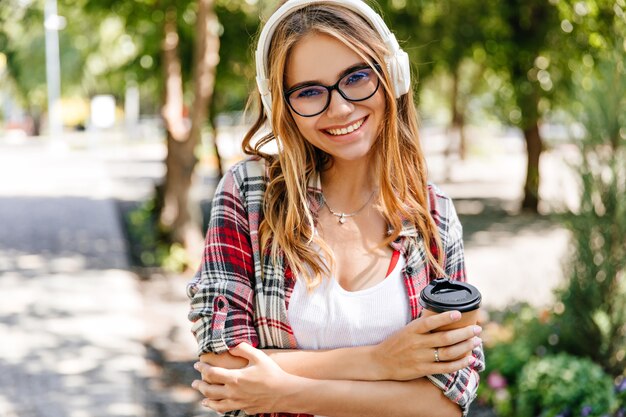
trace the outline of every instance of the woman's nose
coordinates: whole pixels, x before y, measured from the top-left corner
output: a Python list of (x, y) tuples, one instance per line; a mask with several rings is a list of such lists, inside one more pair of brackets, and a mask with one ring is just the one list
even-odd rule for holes
[(349, 114), (355, 109), (353, 103), (345, 99), (337, 90), (333, 91), (332, 90), (330, 102), (328, 107), (326, 113), (329, 118), (340, 118)]

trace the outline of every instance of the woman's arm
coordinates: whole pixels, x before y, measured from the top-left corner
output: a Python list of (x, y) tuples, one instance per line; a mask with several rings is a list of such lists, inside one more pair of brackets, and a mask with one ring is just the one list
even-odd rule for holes
[(460, 407), (445, 397), (442, 391), (424, 378), (408, 381), (329, 381), (301, 378), (294, 386), (297, 395), (286, 397), (286, 409), (311, 414), (339, 417), (378, 417), (383, 416), (406, 417), (442, 417), (461, 416), (462, 412)]
[[(480, 326), (471, 326), (447, 332), (429, 333), (434, 329), (456, 321), (460, 315), (456, 312), (441, 314), (415, 320), (388, 339), (378, 345), (342, 348), (338, 349), (309, 351), (303, 350), (262, 350), (287, 373), (303, 377), (325, 380), (361, 380), (366, 381), (389, 380), (401, 381), (414, 379), (428, 375), (454, 372), (473, 364), (472, 350), (480, 344), (480, 340), (477, 336), (480, 332)], [(209, 353), (201, 356), (201, 360), (211, 365), (229, 369), (237, 369), (247, 366), (246, 360), (226, 352), (218, 355)], [(440, 362), (434, 362), (434, 348), (438, 348)]]
[[(226, 354), (204, 354), (195, 368), (201, 371), (203, 381), (195, 381), (193, 386), (206, 396), (205, 405), (221, 412), (241, 409), (250, 414), (265, 412), (289, 412), (339, 416), (374, 416), (387, 415), (410, 416), (461, 415), (461, 408), (443, 394), (448, 386), (440, 387), (419, 376), (451, 373), (473, 365), (475, 358), (463, 356), (474, 348), (478, 340), (474, 337), (478, 329), (473, 326), (446, 332), (429, 333), (438, 327), (446, 325), (459, 319), (460, 314), (453, 312), (417, 319), (379, 345), (320, 351), (260, 351), (246, 344), (241, 344)], [(440, 362), (435, 364), (433, 346), (440, 346)], [(447, 358), (457, 358), (461, 352), (462, 359), (446, 362)]]
[(279, 412), (304, 413), (340, 417), (378, 417), (382, 415), (428, 417), (461, 415), (461, 408), (445, 397), (441, 390), (423, 378), (410, 381), (367, 381), (321, 380), (291, 375), (283, 370), (263, 352), (244, 343), (231, 350), (234, 357), (240, 357), (250, 364), (246, 368), (231, 370), (210, 366), (204, 363), (197, 363), (196, 367), (202, 374), (203, 381), (194, 381), (193, 386), (205, 396), (204, 405), (222, 413), (234, 410), (243, 410), (248, 414)]
[(226, 172), (218, 184), (212, 203), (211, 215), (207, 231), (202, 261), (197, 272), (187, 287), (187, 293), (191, 303), (188, 317), (193, 322), (192, 331), (198, 341), (198, 353), (213, 352), (224, 352), (242, 342), (247, 342), (256, 347), (259, 341), (254, 325), (254, 259), (255, 253), (250, 235), (249, 211), (251, 206), (258, 207), (245, 198), (246, 186), (261, 184), (263, 179), (254, 173), (250, 174), (245, 162)]

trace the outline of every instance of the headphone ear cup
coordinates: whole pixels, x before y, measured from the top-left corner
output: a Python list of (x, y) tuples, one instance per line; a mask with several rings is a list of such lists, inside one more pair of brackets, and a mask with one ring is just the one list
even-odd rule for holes
[(410, 86), (410, 63), (408, 55), (405, 51), (398, 49), (395, 54), (387, 58), (386, 62), (390, 76), (391, 82), (394, 89), (395, 97), (399, 98), (403, 95), (409, 92)]

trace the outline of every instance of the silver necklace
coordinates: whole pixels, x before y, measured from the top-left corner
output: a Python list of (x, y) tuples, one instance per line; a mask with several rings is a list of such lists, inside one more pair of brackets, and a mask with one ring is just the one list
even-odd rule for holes
[(364, 204), (364, 205), (354, 212), (350, 213), (338, 212), (334, 211), (328, 204), (324, 195), (323, 192), (321, 193), (322, 199), (322, 205), (325, 205), (333, 216), (338, 217), (338, 221), (339, 225), (343, 225), (346, 221), (347, 218), (355, 216), (364, 210), (368, 206), (377, 191), (375, 189), (370, 196)]

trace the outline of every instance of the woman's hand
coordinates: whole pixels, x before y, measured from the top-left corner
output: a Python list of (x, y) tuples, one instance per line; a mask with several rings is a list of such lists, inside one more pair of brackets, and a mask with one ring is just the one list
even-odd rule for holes
[(249, 363), (247, 367), (240, 369), (228, 369), (212, 366), (206, 363), (198, 362), (194, 366), (201, 374), (202, 380), (197, 380), (192, 383), (192, 387), (196, 389), (207, 398), (202, 401), (203, 405), (221, 413), (236, 410), (242, 410), (251, 415), (260, 413), (281, 411), (279, 401), (285, 397), (284, 391), (289, 388), (289, 383), (285, 380), (293, 376), (285, 372), (268, 356), (263, 352), (246, 343), (242, 343), (229, 351), (232, 355), (247, 359)]
[(378, 379), (399, 381), (416, 379), (428, 375), (454, 372), (472, 365), (476, 359), (471, 355), (471, 351), (481, 344), (481, 339), (477, 337), (482, 329), (478, 326), (474, 325), (453, 330), (430, 333), (436, 329), (461, 319), (461, 314), (456, 310), (414, 320), (398, 332), (374, 347), (372, 351), (374, 371)]

